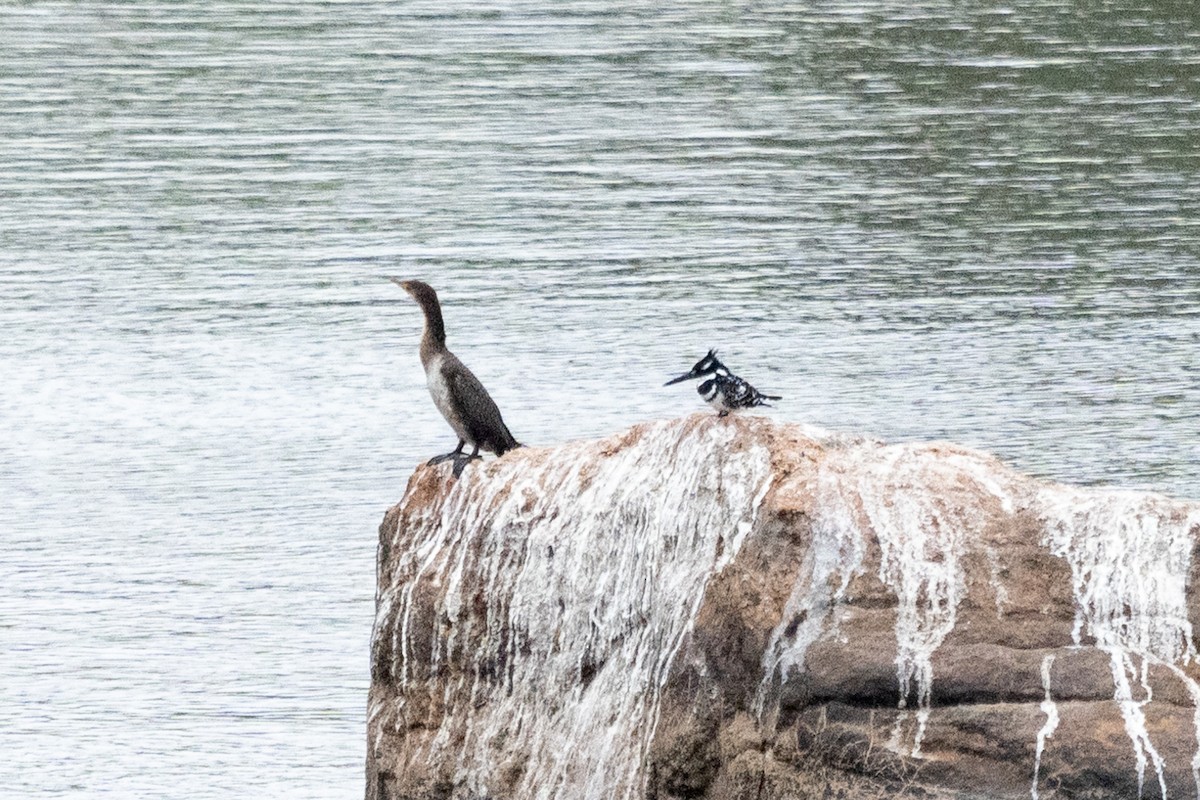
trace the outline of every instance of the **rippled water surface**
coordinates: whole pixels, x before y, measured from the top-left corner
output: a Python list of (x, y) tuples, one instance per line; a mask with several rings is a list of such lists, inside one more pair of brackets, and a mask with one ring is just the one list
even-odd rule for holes
[(17, 797), (356, 797), (361, 791), (376, 525), (417, 462), (454, 444), (428, 398), (416, 354), (420, 312), (383, 275), (422, 277), (442, 290), (451, 344), (491, 389), (519, 440), (541, 446), (699, 407), (687, 386), (660, 387), (713, 345), (761, 389), (786, 396), (771, 415), (900, 440), (947, 438), (996, 452), (1020, 469), (1071, 482), (1131, 485), (1200, 497), (1195, 348), (1200, 335), (1200, 30), (1187, 3), (1112, 1), (1096, 11), (1068, 2), (562, 3), (147, 2), (28, 2), (0, 7), (0, 630), (0, 793)]

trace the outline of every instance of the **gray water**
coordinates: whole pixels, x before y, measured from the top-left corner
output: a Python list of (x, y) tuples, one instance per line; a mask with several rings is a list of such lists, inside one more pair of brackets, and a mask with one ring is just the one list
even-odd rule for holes
[(1200, 33), (1189, 3), (1112, 1), (1093, 11), (1069, 2), (670, 3), (147, 2), (27, 2), (0, 7), (0, 796), (22, 797), (349, 798), (361, 792), (376, 526), (416, 463), (455, 443), (427, 397), (416, 353), (420, 313), (383, 275), (422, 277), (442, 290), (451, 345), (491, 389), (519, 440), (544, 446), (700, 408), (688, 386), (660, 386), (713, 346), (762, 390), (784, 396), (771, 416), (901, 440), (946, 438), (997, 453), (1017, 468), (1071, 483), (1134, 486), (1200, 497), (1193, 350), (1200, 336)]

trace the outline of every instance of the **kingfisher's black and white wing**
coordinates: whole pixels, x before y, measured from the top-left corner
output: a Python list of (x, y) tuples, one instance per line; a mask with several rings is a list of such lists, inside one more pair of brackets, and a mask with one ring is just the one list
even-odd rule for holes
[(770, 406), (766, 401), (780, 399), (780, 397), (765, 395), (743, 379), (731, 373), (727, 375), (718, 375), (715, 379), (716, 399), (719, 398), (724, 409), (718, 409), (728, 411), (759, 406)]

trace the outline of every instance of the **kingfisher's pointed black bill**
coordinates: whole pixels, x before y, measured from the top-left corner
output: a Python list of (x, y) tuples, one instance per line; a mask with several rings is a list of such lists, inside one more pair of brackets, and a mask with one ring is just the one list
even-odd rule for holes
[(699, 377), (694, 370), (670, 380), (665, 383), (664, 386), (668, 386), (687, 380)]

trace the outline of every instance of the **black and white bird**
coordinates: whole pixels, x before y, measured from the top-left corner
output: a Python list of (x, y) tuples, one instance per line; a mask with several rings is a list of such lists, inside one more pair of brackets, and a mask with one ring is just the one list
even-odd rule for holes
[(758, 406), (771, 406), (765, 401), (782, 399), (782, 397), (762, 394), (745, 380), (732, 373), (717, 357), (715, 350), (709, 350), (707, 354), (693, 366), (690, 371), (669, 381), (665, 385), (670, 385), (691, 379), (713, 376), (698, 385), (697, 392), (718, 411), (718, 416), (723, 417), (733, 411)]

